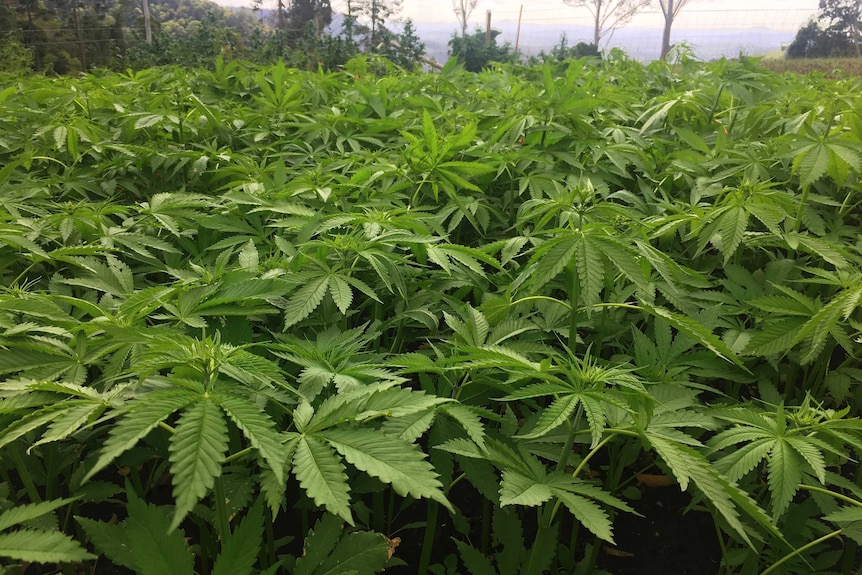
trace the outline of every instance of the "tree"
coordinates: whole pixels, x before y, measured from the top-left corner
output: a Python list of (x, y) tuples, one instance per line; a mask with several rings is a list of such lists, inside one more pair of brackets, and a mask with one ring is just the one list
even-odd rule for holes
[(860, 56), (860, 28), (862, 24), (862, 2), (858, 0), (819, 0), (819, 19), (826, 24), (826, 30), (835, 37), (844, 40), (848, 46), (856, 56)]
[(479, 72), (492, 62), (508, 62), (513, 60), (514, 55), (511, 45), (507, 42), (502, 45), (496, 44), (496, 38), (501, 32), (497, 30), (491, 30), (491, 39), (489, 43), (485, 44), (485, 32), (478, 28), (474, 33), (463, 38), (454, 33), (449, 42), (449, 57), (457, 57), (467, 70), (473, 72)]
[(453, 10), (458, 20), (462, 35), (462, 38), (466, 38), (467, 34), (467, 22), (471, 14), (477, 6), (479, 0), (453, 0)]
[(151, 44), (152, 42), (152, 38), (151, 15), (148, 0), (142, 0), (142, 9), (144, 18), (145, 34), (145, 39), (146, 43)]
[(400, 12), (402, 5), (402, 0), (353, 0), (350, 6), (351, 16), (355, 16), (360, 17), (364, 16), (368, 19), (370, 24), (369, 41), (370, 46), (376, 46), (380, 41), (381, 32), (386, 30), (385, 25), (386, 21), (392, 16)]
[(407, 70), (413, 70), (419, 66), (425, 53), (425, 45), (417, 35), (415, 26), (409, 18), (404, 24), (402, 32), (398, 34), (393, 34), (387, 31), (381, 34), (384, 44), (381, 52), (395, 64)]
[(636, 13), (650, 4), (653, 0), (563, 0), (565, 4), (575, 7), (586, 7), (593, 17), (594, 29), (593, 44), (598, 48), (602, 39), (613, 33), (614, 30), (628, 24)]
[(670, 42), (670, 36), (673, 23), (683, 7), (688, 4), (689, 0), (659, 0), (659, 4), (664, 17), (664, 25), (660, 57), (662, 60), (666, 59), (671, 47)]
[(813, 57), (860, 56), (860, 30), (862, 30), (862, 3), (858, 0), (820, 0), (818, 13), (816, 19), (810, 21), (799, 30), (796, 37), (787, 50), (787, 55), (792, 58)]
[(291, 0), (287, 15), (287, 37), (295, 41), (307, 33), (311, 33), (314, 38), (320, 37), (324, 28), (332, 22), (332, 11), (330, 0)]

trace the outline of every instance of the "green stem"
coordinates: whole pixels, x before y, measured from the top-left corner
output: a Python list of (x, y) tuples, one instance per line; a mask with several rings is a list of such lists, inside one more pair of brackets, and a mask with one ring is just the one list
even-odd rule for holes
[(817, 492), (828, 495), (845, 502), (858, 507), (862, 507), (862, 502), (842, 494), (831, 491), (830, 490), (814, 486), (803, 484), (799, 484), (798, 487), (809, 491)]
[(223, 477), (216, 477), (214, 485), (214, 495), (216, 511), (216, 520), (220, 538), (224, 543), (230, 536), (230, 526), (227, 509), (223, 481)]
[(55, 495), (55, 491), (54, 487), (55, 483), (55, 479), (57, 476), (55, 451), (52, 444), (50, 449), (44, 449), (44, 456), (46, 472), (45, 487), (45, 499), (50, 501)]
[(264, 511), (265, 527), (265, 540), (263, 550), (262, 550), (265, 554), (266, 560), (263, 566), (268, 567), (275, 564), (276, 560), (273, 525), (271, 513), (267, 510)]
[(831, 538), (840, 535), (843, 529), (839, 529), (812, 541), (788, 554), (761, 573), (761, 575), (767, 575), (787, 561), (800, 554), (810, 549)]
[(482, 526), (480, 550), (485, 554), (490, 553), (491, 543), (491, 517), (492, 513), (491, 506), (491, 502), (487, 499), (483, 499), (482, 508)]
[[(717, 538), (721, 552), (721, 557), (723, 558), (727, 557), (727, 549), (721, 530), (717, 521), (713, 521), (714, 526), (716, 531)], [(722, 575), (723, 569), (719, 573), (719, 575)], [(724, 562), (722, 560), (722, 565)]]
[(427, 575), (428, 569), (430, 565), (436, 528), (439, 504), (437, 502), (428, 500), (428, 504), (426, 524), (422, 547), (417, 573), (417, 575)]
[(577, 333), (578, 323), (577, 318), (578, 308), (578, 304), (580, 297), (580, 290), (576, 267), (573, 263), (572, 268), (572, 278), (570, 298), (570, 306), (571, 310), (569, 328), (569, 348), (572, 355), (575, 355), (577, 344)]
[(232, 463), (237, 460), (252, 452), (254, 447), (249, 446), (225, 458), (225, 463)]
[(159, 421), (157, 426), (167, 431), (172, 434), (176, 432), (174, 428), (163, 421)]
[(601, 441), (586, 455), (578, 466), (572, 474), (572, 477), (577, 477), (588, 462), (599, 450), (611, 440), (615, 436), (612, 434), (610, 434)]
[(571, 453), (574, 440), (578, 433), (580, 421), (583, 414), (583, 408), (581, 404), (578, 404), (575, 416), (574, 421), (570, 423), (570, 429), (560, 455), (556, 468), (557, 471), (564, 471)]
[(379, 533), (384, 532), (384, 522), (385, 508), (384, 495), (382, 491), (376, 491), (372, 496), (373, 517), (372, 522), (373, 530)]
[(33, 481), (27, 468), (19, 447), (12, 445), (8, 450), (13, 461), (20, 480), (32, 503), (37, 503), (43, 501)]

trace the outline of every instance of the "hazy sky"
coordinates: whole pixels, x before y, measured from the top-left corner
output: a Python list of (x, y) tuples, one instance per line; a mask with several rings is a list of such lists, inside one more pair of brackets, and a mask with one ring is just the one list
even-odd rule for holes
[[(678, 26), (690, 28), (731, 28), (764, 26), (776, 29), (797, 29), (808, 17), (816, 12), (818, 0), (691, 0), (681, 13)], [(523, 22), (551, 24), (589, 24), (590, 14), (585, 8), (574, 8), (565, 4), (562, 0), (480, 0), (470, 19), (471, 27), (484, 24), (486, 10), (492, 10), (492, 21), (517, 20), (519, 9), (523, 4)], [(403, 0), (403, 8), (400, 17), (422, 22), (452, 22), (454, 28), (456, 20), (452, 8), (452, 0)], [(629, 26), (656, 27), (661, 25), (661, 14), (655, 8), (646, 10), (633, 21)], [(250, 0), (214, 0), (223, 5), (251, 5)], [(331, 0), (334, 10), (344, 11), (346, 0)], [(275, 5), (275, 0), (264, 0), (265, 4)]]

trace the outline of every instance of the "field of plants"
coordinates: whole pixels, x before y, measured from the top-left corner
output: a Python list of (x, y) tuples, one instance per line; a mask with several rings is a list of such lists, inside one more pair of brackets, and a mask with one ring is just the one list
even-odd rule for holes
[(213, 71), (158, 69), (67, 78), (0, 77), (0, 573), (187, 575), (369, 575), (376, 572), (435, 575), (854, 573), (861, 536), (862, 377), (862, 186), (862, 94), (858, 81), (776, 75), (752, 61), (642, 65), (615, 53), (609, 58), (467, 73), (451, 63), (438, 74), (403, 74), (375, 60), (354, 59), (342, 73), (320, 74), (219, 62)]
[(842, 78), (851, 76), (862, 77), (862, 58), (776, 58), (774, 59), (763, 59), (760, 64), (766, 69), (781, 73), (788, 72), (803, 74), (821, 73), (827, 77)]

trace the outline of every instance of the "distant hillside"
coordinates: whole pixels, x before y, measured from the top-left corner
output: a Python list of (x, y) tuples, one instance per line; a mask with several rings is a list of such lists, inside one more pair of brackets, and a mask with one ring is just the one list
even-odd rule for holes
[[(749, 55), (759, 55), (779, 49), (793, 40), (795, 33), (774, 31), (767, 28), (712, 30), (685, 29), (674, 30), (671, 42), (684, 41), (692, 47), (700, 60), (713, 60), (723, 56), (735, 57), (742, 53)], [(543, 50), (547, 52), (558, 42), (562, 34), (566, 33), (569, 45), (573, 45), (580, 41), (589, 42), (592, 35), (592, 28), (580, 26), (522, 24), (519, 49), (522, 54), (534, 55)], [(610, 46), (621, 48), (632, 57), (642, 61), (647, 61), (659, 58), (661, 33), (659, 29), (624, 28), (616, 31)], [(454, 24), (436, 23), (416, 23), (418, 33), (426, 45), (428, 55), (445, 62), (448, 52), (448, 42), (456, 28)], [(515, 43), (517, 23), (513, 21), (502, 21), (494, 24), (493, 28), (502, 31), (497, 41)]]
[[(206, 0), (150, 0), (149, 5), (154, 28), (173, 34), (184, 36), (194, 32), (201, 22), (212, 15), (223, 24), (244, 34), (250, 33), (258, 23), (258, 19), (250, 9), (235, 7), (227, 8)], [(128, 25), (140, 25), (143, 15), (140, 2), (136, 2), (128, 14), (129, 18)]]

